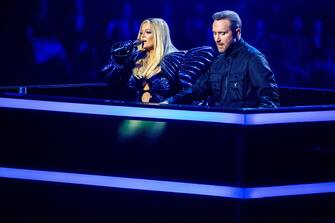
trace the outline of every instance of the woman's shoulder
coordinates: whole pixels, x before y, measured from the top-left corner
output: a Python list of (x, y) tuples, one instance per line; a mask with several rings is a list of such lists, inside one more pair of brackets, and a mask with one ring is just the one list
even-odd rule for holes
[(176, 76), (179, 70), (183, 59), (186, 52), (184, 51), (176, 51), (167, 54), (164, 56), (160, 64), (161, 68), (161, 69), (165, 75), (169, 76), (169, 77), (174, 79), (174, 76)]
[(189, 49), (185, 55), (185, 57), (192, 60), (196, 60), (212, 62), (215, 56), (215, 54), (214, 49), (210, 46), (202, 46), (198, 47), (192, 48), (190, 50)]
[(197, 80), (199, 76), (206, 72), (209, 67), (212, 63), (215, 57), (215, 54), (213, 48), (209, 46), (203, 46), (199, 47), (193, 48), (188, 51), (184, 57), (180, 70), (179, 75), (180, 82), (183, 88), (186, 88), (193, 85), (193, 83)]
[(165, 55), (162, 60), (162, 63), (176, 63), (181, 62), (181, 61), (185, 55), (187, 51), (174, 51), (176, 52), (172, 52)]

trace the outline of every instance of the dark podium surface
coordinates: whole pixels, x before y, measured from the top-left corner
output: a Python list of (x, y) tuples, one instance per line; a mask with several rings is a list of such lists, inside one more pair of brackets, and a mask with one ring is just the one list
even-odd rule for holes
[[(0, 113), (2, 146), (0, 160), (0, 188), (3, 193), (7, 212), (19, 211), (32, 220), (51, 217), (57, 212), (58, 221), (66, 219), (85, 221), (122, 218), (126, 221), (139, 218), (146, 221), (183, 221), (190, 220), (236, 222), (333, 222), (335, 218), (335, 134), (335, 91), (281, 87), (281, 107), (276, 109), (232, 109), (178, 105), (145, 104), (129, 102), (115, 96), (115, 92), (103, 83), (92, 84), (6, 87), (0, 88)], [(17, 215), (17, 221), (23, 220), (23, 215)], [(44, 213), (39, 215), (38, 209)]]

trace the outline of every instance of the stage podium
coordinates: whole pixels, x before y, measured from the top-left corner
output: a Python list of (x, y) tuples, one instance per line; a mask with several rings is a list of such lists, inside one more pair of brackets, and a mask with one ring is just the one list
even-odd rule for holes
[(106, 222), (106, 220), (116, 222), (139, 221), (153, 222), (190, 221), (215, 222), (334, 222), (335, 215), (335, 92), (315, 89), (301, 89), (284, 87), (280, 89), (282, 105), (279, 109), (233, 109), (171, 105), (144, 104), (115, 100), (113, 91), (104, 84), (80, 84), (72, 85), (4, 87), (0, 89), (1, 153), (0, 160), (0, 190), (4, 216), (9, 217), (15, 222), (24, 220), (33, 221), (42, 220)]

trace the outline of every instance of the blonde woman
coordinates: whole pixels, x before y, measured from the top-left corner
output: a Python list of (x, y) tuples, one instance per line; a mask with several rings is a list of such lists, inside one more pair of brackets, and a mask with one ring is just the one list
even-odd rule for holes
[[(178, 71), (185, 52), (177, 50), (171, 41), (169, 28), (167, 24), (163, 19), (157, 18), (150, 18), (142, 21), (139, 31), (137, 39), (140, 40), (140, 45), (128, 55), (112, 55), (112, 59), (114, 63), (108, 71), (106, 77), (107, 81), (111, 84), (127, 79), (129, 80), (127, 86), (136, 95), (136, 101), (145, 102), (160, 102), (176, 93), (179, 88), (178, 85)], [(125, 45), (130, 42), (117, 45), (117, 49), (121, 49)], [(119, 58), (126, 57), (123, 59)]]
[[(167, 24), (163, 19), (157, 18), (150, 18), (142, 21), (136, 41), (128, 41), (114, 45), (112, 49), (112, 54), (111, 61), (103, 70), (106, 80), (112, 85), (122, 82), (126, 83), (128, 89), (135, 93), (135, 100), (141, 102), (161, 102), (181, 91), (183, 87), (179, 74), (180, 69), (186, 56), (186, 61), (190, 61), (190, 56), (206, 51), (213, 51), (207, 47), (194, 50), (190, 50), (190, 55), (185, 51), (179, 51), (172, 43), (169, 28)], [(202, 63), (187, 65), (187, 67), (200, 67), (195, 70), (199, 72), (211, 62), (212, 54), (209, 59), (198, 61)], [(190, 79), (193, 71), (186, 69), (190, 71)]]

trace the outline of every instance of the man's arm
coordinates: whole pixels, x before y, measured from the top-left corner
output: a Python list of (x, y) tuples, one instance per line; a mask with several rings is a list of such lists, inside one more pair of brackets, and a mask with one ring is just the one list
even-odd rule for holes
[(258, 55), (253, 55), (249, 62), (248, 69), (249, 67), (249, 72), (252, 83), (257, 89), (257, 95), (259, 99), (259, 103), (258, 107), (263, 108), (275, 108), (279, 106), (279, 95), (278, 86), (275, 80), (274, 75), (267, 61), (263, 55), (257, 54)]
[(208, 81), (208, 72), (207, 72), (203, 74), (202, 74), (195, 83), (191, 86), (185, 88), (181, 91), (173, 96), (165, 100), (163, 104), (172, 103), (190, 104), (191, 103), (196, 100), (200, 100), (205, 99), (208, 94), (209, 90)]

